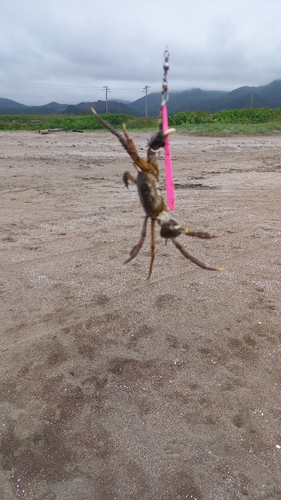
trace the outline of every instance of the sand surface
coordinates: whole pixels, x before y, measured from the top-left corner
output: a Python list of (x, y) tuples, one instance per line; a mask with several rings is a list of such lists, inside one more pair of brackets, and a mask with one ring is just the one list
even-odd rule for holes
[[(0, 132), (1, 197), (0, 202), (1, 224), (0, 242), (1, 256), (0, 298), (1, 317), (0, 482), (0, 499), (67, 500), (196, 500), (281, 499), (281, 321), (280, 290), (281, 136), (206, 138), (177, 134), (171, 137), (176, 193), (176, 220), (187, 227), (225, 234), (220, 239), (202, 240), (181, 236), (180, 240), (190, 253), (214, 266), (225, 267), (222, 273), (204, 271), (184, 258), (170, 241), (166, 247), (157, 227), (156, 257), (151, 278), (147, 281), (150, 256), (149, 234), (138, 257), (124, 267), (124, 261), (140, 236), (144, 216), (134, 185), (128, 191), (121, 182), (124, 170), (135, 171), (130, 159), (111, 133), (71, 133)], [(147, 133), (132, 133), (141, 154), (146, 154)]]

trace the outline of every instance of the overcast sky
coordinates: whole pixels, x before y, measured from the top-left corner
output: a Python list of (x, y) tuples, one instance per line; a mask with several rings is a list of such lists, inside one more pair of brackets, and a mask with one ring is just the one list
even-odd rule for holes
[(0, 97), (9, 98), (28, 105), (40, 105), (53, 101), (72, 104), (105, 98), (104, 86), (110, 87), (109, 99), (119, 98), (132, 101), (142, 97), (144, 85), (150, 86), (150, 92), (161, 91), (163, 74), (164, 50), (168, 45), (170, 53), (169, 90), (184, 90), (198, 87), (204, 90), (230, 90), (245, 85), (263, 85), (281, 77), (281, 0), (60, 0), (1, 0), (0, 15)]

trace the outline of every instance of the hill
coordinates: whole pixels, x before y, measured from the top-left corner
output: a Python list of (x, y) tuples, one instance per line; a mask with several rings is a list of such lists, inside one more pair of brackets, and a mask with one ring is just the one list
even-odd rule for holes
[[(255, 87), (245, 86), (236, 89), (230, 92), (218, 91), (204, 91), (200, 89), (193, 89), (177, 93), (171, 92), (169, 98), (168, 105), (170, 114), (174, 114), (181, 111), (192, 111), (199, 110), (213, 113), (220, 110), (241, 109), (250, 107), (257, 108), (265, 107), (272, 108), (277, 108), (281, 107), (281, 80), (276, 80), (267, 85)], [(147, 98), (149, 116), (158, 116), (161, 102), (161, 93), (150, 93)], [(144, 114), (145, 104), (145, 97), (143, 97), (130, 104), (130, 107), (139, 111), (143, 110), (141, 114)]]
[[(129, 105), (119, 101), (108, 101), (108, 113), (118, 113), (131, 115), (136, 116), (141, 116), (137, 109), (133, 108)], [(84, 111), (91, 112), (91, 109), (93, 106), (98, 113), (106, 113), (106, 102), (101, 100), (94, 102), (83, 102), (75, 106), (81, 111), (79, 112)]]
[[(171, 92), (169, 96), (168, 107), (169, 105), (169, 113), (173, 114), (180, 111), (193, 110), (202, 110), (208, 107), (208, 101), (212, 102), (221, 96), (227, 95), (229, 93), (222, 91), (204, 91), (200, 89), (192, 89), (181, 92)], [(154, 93), (148, 94), (147, 99), (148, 116), (157, 116), (159, 113), (162, 97), (160, 92), (158, 93)], [(136, 110), (144, 116), (145, 110), (145, 97), (143, 97), (130, 104), (130, 107)]]
[[(169, 98), (168, 105), (170, 114), (174, 114), (182, 111), (192, 111), (199, 110), (213, 113), (220, 110), (241, 109), (250, 107), (257, 108), (265, 107), (268, 108), (281, 108), (281, 78), (266, 85), (254, 87), (244, 86), (233, 90), (229, 92), (225, 91), (205, 91), (199, 88), (177, 92), (171, 92)], [(27, 106), (5, 98), (0, 98), (0, 114), (86, 114), (91, 113), (91, 107), (94, 107), (100, 113), (106, 113), (106, 102), (101, 100), (94, 102), (82, 102), (76, 105), (61, 104), (54, 102), (41, 106)], [(139, 99), (130, 103), (119, 101), (108, 101), (108, 109), (110, 113), (119, 113), (137, 116), (145, 116), (146, 97), (144, 96)], [(147, 104), (148, 116), (158, 116), (161, 103), (161, 92), (157, 93), (150, 93), (147, 97)]]
[[(91, 107), (93, 107), (100, 113), (106, 113), (106, 101), (88, 102), (82, 102), (76, 105), (60, 104), (56, 102), (52, 102), (41, 106), (27, 106), (6, 98), (0, 98), (0, 114), (24, 114), (28, 115), (33, 114), (49, 114), (47, 113), (56, 114), (86, 114), (91, 113)], [(108, 101), (108, 109), (110, 113), (117, 113), (126, 114), (134, 116), (141, 116), (138, 111), (123, 102)]]
[(14, 110), (19, 110), (19, 109), (23, 110), (27, 108), (28, 108), (28, 106), (21, 104), (13, 100), (5, 98), (0, 98), (0, 113), (3, 114), (10, 114), (9, 111), (10, 110), (14, 112)]
[(0, 114), (44, 114), (53, 113), (55, 114), (64, 112), (64, 111), (68, 105), (66, 104), (60, 104), (56, 102), (52, 102), (45, 105), (39, 106), (28, 106), (9, 99), (0, 98)]

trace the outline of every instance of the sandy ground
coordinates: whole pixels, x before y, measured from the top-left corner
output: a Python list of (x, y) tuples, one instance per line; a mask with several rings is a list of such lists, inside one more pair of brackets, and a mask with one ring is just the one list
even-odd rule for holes
[[(224, 234), (220, 239), (202, 240), (182, 236), (181, 241), (192, 254), (214, 266), (225, 267), (222, 273), (206, 271), (187, 261), (170, 242), (166, 246), (157, 229), (157, 250), (152, 277), (147, 281), (150, 255), (149, 235), (137, 259), (123, 267), (124, 261), (140, 236), (143, 214), (135, 187), (125, 188), (122, 182), (123, 170), (134, 170), (130, 159), (111, 133), (60, 133), (46, 135), (30, 132), (0, 132), (1, 206), (1, 270), (0, 287), (1, 327), (0, 500), (28, 499), (49, 500), (196, 500), (281, 499), (281, 335), (280, 280), (281, 136), (255, 137), (204, 138), (177, 134), (171, 137), (177, 204), (175, 218), (185, 226)], [(133, 133), (132, 137), (145, 156), (147, 134)]]

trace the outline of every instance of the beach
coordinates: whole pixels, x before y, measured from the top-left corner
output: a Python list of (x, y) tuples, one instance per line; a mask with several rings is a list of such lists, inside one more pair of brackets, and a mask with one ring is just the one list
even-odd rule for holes
[[(150, 227), (140, 254), (128, 264), (122, 265), (140, 238), (144, 215), (135, 186), (125, 187), (122, 180), (123, 171), (135, 172), (131, 159), (115, 137), (108, 132), (83, 133), (59, 131), (51, 133), (0, 131), (1, 207), (0, 249), (1, 253), (0, 304), (1, 313), (0, 481), (0, 500), (26, 499), (31, 500), (196, 500), (281, 499), (281, 493), (281, 330), (280, 281), (281, 135), (262, 136), (200, 137), (179, 133), (170, 137), (176, 197), (175, 220), (187, 228), (223, 235), (210, 241), (181, 235), (179, 241), (192, 255), (214, 267), (224, 267), (222, 272), (204, 270), (187, 260), (169, 240), (166, 245), (156, 226), (156, 256), (151, 277), (147, 281), (150, 259)], [(142, 156), (146, 155), (148, 133), (128, 131)], [(161, 184), (164, 188), (163, 158), (160, 154)]]

